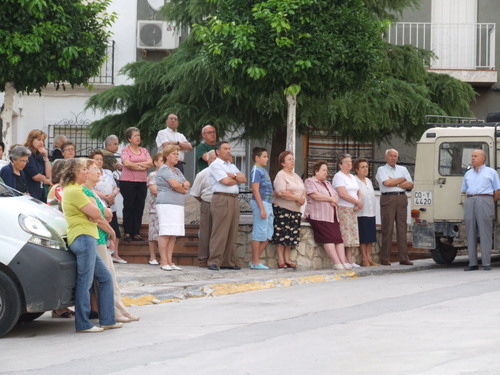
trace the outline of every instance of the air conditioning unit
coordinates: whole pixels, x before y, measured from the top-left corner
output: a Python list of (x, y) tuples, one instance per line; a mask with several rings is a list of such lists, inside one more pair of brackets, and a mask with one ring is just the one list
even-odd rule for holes
[(180, 36), (175, 29), (175, 25), (172, 23), (168, 23), (163, 21), (139, 20), (137, 26), (137, 48), (147, 50), (166, 50), (178, 48)]

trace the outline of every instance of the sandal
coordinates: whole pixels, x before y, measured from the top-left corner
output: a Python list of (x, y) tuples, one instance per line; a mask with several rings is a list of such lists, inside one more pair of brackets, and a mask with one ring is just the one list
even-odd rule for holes
[(144, 242), (145, 240), (139, 235), (135, 235), (132, 237), (132, 241), (139, 241)]
[(286, 266), (289, 268), (293, 268), (293, 269), (297, 268), (297, 265), (293, 263), (289, 262), (285, 262)]
[(52, 313), (52, 318), (70, 318), (74, 317), (75, 314), (74, 311), (68, 310), (70, 311), (65, 311), (61, 313), (59, 313), (55, 310), (53, 310)]
[(132, 237), (128, 234), (126, 234), (123, 236), (123, 240), (128, 242), (132, 241)]
[(278, 264), (278, 267), (281, 268), (288, 268), (287, 264), (283, 263), (282, 264)]

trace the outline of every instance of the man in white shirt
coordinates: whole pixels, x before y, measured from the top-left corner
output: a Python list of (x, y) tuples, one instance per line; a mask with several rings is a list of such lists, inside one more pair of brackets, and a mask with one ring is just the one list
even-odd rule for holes
[(184, 172), (183, 168), (184, 162), (185, 151), (192, 150), (192, 146), (187, 140), (185, 136), (177, 131), (178, 125), (179, 125), (178, 118), (176, 114), (171, 113), (167, 116), (166, 121), (166, 129), (160, 130), (157, 135), (156, 139), (156, 143), (158, 148), (158, 152), (162, 152), (164, 147), (170, 144), (176, 145), (180, 148), (179, 155), (179, 162), (174, 166)]
[(382, 245), (380, 255), (381, 264), (385, 266), (390, 266), (390, 255), (394, 223), (396, 223), (396, 230), (398, 251), (401, 265), (413, 265), (408, 256), (407, 235), (407, 209), (408, 199), (406, 195), (406, 189), (413, 189), (413, 184), (412, 179), (406, 167), (397, 165), (398, 157), (398, 151), (394, 149), (388, 149), (385, 153), (385, 157), (387, 164), (378, 168), (376, 176), (381, 193), (380, 207), (382, 234)]
[(239, 191), (238, 184), (248, 182), (245, 176), (232, 162), (230, 143), (223, 141), (216, 143), (216, 150), (217, 158), (208, 168), (213, 195), (210, 207), (213, 222), (210, 240), (210, 256), (208, 260), (208, 269), (216, 271), (220, 268), (225, 269), (240, 270), (241, 268), (234, 263), (234, 254), (239, 224), (240, 207), (238, 197)]
[[(210, 238), (212, 227), (212, 217), (210, 211), (210, 204), (213, 196), (212, 187), (210, 182), (209, 169), (207, 167), (197, 174), (191, 189), (192, 196), (200, 202), (200, 213), (199, 236), (198, 251), (199, 267), (207, 267), (208, 265)], [(211, 150), (206, 153), (208, 166), (217, 158), (214, 150)]]

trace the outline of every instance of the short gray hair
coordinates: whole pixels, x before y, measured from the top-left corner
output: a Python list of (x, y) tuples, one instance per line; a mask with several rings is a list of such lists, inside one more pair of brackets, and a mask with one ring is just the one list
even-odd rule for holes
[(15, 146), (10, 152), (9, 157), (11, 161), (15, 161), (22, 157), (26, 156), (30, 157), (32, 153), (27, 147), (23, 146)]
[(115, 135), (110, 135), (105, 138), (105, 143), (104, 141), (105, 146), (107, 146), (112, 143), (110, 142), (117, 140), (115, 141), (119, 141), (118, 137)]
[(352, 158), (350, 154), (346, 153), (342, 154), (338, 157), (338, 164), (339, 166), (342, 165), (343, 161), (348, 158), (352, 160)]
[(211, 150), (207, 152), (207, 160), (210, 160), (212, 155), (213, 155), (213, 158), (216, 159), (217, 157), (216, 152), (215, 154), (215, 150)]
[(390, 151), (392, 151), (396, 152), (397, 155), (399, 155), (399, 153), (396, 149), (392, 148), (388, 149), (386, 149), (385, 154), (386, 157)]

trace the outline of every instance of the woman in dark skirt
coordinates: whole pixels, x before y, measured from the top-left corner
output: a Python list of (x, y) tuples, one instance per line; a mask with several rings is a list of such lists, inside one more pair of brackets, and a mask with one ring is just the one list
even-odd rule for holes
[(376, 222), (375, 217), (376, 213), (375, 208), (375, 192), (371, 180), (367, 178), (369, 170), (368, 159), (360, 158), (355, 160), (353, 166), (356, 173), (356, 179), (360, 188), (361, 194), (363, 198), (363, 207), (357, 213), (361, 255), (362, 255), (362, 261), (361, 265), (365, 267), (373, 266), (377, 266), (379, 265), (372, 260), (371, 255), (373, 244), (376, 240)]
[(306, 178), (305, 186), (307, 197), (307, 204), (305, 212), (305, 216), (309, 221), (313, 230), (315, 241), (319, 244), (323, 244), (325, 251), (334, 264), (334, 268), (338, 270), (351, 269), (351, 267), (346, 260), (344, 247), (337, 214), (338, 195), (327, 178), (328, 173), (327, 162), (322, 160), (316, 162), (313, 166), (314, 177)]
[(279, 162), (283, 169), (277, 173), (274, 183), (275, 196), (273, 200), (274, 224), (274, 234), (271, 242), (277, 245), (278, 263), (278, 268), (295, 268), (298, 266), (290, 261), (290, 251), (292, 246), (298, 245), (300, 238), (301, 207), (305, 202), (305, 193), (303, 181), (294, 171), (295, 162), (293, 154), (289, 151), (284, 151), (279, 156)]

